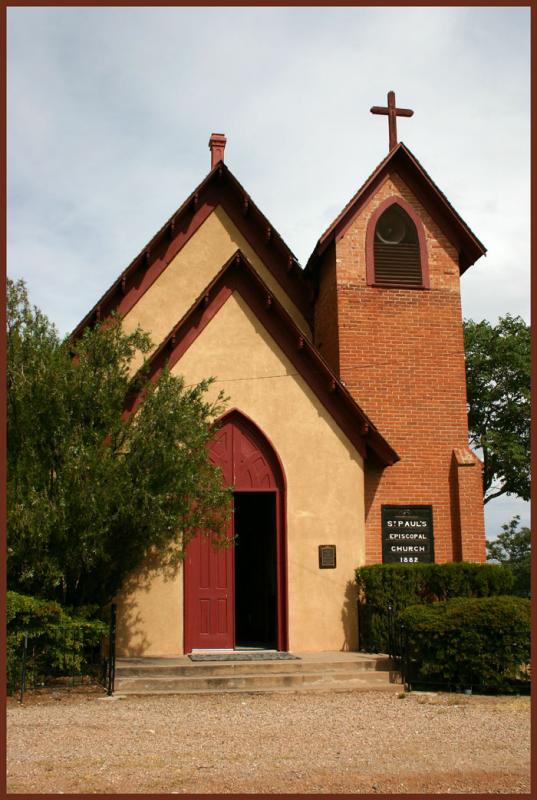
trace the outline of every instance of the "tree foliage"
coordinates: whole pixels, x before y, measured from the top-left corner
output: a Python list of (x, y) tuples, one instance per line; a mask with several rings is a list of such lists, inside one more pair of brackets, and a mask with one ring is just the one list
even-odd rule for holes
[[(133, 361), (138, 353), (147, 354), (151, 347), (149, 337), (139, 329), (127, 334), (118, 319), (85, 331), (78, 340), (61, 340), (56, 329), (39, 310), (30, 306), (24, 282), (8, 282), (8, 369), (8, 583), (12, 590), (59, 601), (73, 607), (107, 603), (117, 592), (125, 578), (151, 554), (158, 553), (162, 563), (174, 569), (183, 556), (185, 546), (196, 530), (222, 532), (229, 512), (229, 491), (222, 486), (220, 472), (208, 462), (207, 444), (214, 430), (214, 420), (224, 411), (222, 394), (212, 403), (205, 398), (210, 379), (190, 388), (165, 369), (156, 384), (145, 383), (143, 368), (133, 377)], [(145, 398), (137, 412), (126, 420), (122, 417), (126, 395), (144, 385)]]
[(486, 543), (487, 553), (487, 559), (499, 563), (520, 563), (529, 562), (531, 557), (531, 532), (529, 528), (525, 526), (519, 529), (520, 517), (517, 515), (512, 518), (510, 522), (502, 525), (502, 532), (498, 535), (496, 540)]
[(530, 420), (530, 328), (521, 318), (506, 315), (494, 326), (485, 320), (477, 323), (471, 320), (465, 321), (464, 327), (469, 414), (470, 445), (474, 448), (481, 451), (484, 463), (484, 503), (504, 494), (514, 494), (526, 500), (530, 497), (530, 440), (529, 436)]
[(6, 648), (6, 658), (8, 693), (12, 693), (14, 689), (20, 687), (24, 637), (28, 638), (28, 657), (25, 661), (26, 682), (36, 685), (45, 677), (95, 673), (100, 666), (100, 646), (104, 635), (108, 630), (108, 624), (98, 619), (89, 619), (83, 615), (75, 616), (54, 601), (38, 599), (8, 591), (6, 597), (6, 619), (7, 625)]
[(525, 526), (519, 529), (520, 518), (517, 514), (510, 522), (502, 525), (502, 531), (494, 541), (486, 542), (487, 554), (487, 560), (508, 566), (513, 575), (514, 581), (514, 593), (523, 596), (528, 596), (530, 592), (531, 542), (531, 529)]

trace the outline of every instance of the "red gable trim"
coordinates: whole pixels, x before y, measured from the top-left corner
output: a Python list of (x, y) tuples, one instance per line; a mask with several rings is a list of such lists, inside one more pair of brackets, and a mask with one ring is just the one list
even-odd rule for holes
[(481, 256), (486, 253), (486, 249), (449, 202), (445, 196), (408, 148), (401, 141), (378, 166), (320, 238), (305, 268), (307, 273), (313, 273), (319, 258), (329, 245), (341, 235), (368, 200), (393, 171), (399, 174), (417, 198), (439, 225), (447, 237), (459, 251), (461, 274)]
[(313, 292), (305, 278), (296, 258), (270, 223), (257, 207), (223, 162), (219, 162), (179, 209), (171, 217), (73, 331), (73, 336), (79, 336), (84, 328), (97, 320), (106, 318), (114, 311), (123, 316), (128, 313), (218, 205), (222, 206), (232, 221), (260, 258), (307, 321), (311, 324)]
[[(165, 367), (172, 368), (213, 318), (233, 292), (237, 291), (257, 317), (348, 438), (362, 455), (366, 457), (366, 448), (373, 452), (384, 466), (393, 464), (399, 457), (335, 376), (314, 347), (307, 340), (291, 318), (259, 277), (244, 255), (239, 250), (229, 259), (215, 278), (149, 359), (149, 381), (155, 382)], [(143, 391), (130, 397), (126, 402), (124, 418), (129, 418), (143, 400)]]

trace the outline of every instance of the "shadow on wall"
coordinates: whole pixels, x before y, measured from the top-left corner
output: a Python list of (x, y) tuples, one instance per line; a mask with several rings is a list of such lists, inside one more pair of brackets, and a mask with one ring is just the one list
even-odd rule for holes
[(348, 581), (345, 590), (345, 598), (341, 614), (345, 639), (340, 651), (358, 651), (358, 629), (357, 606), (357, 587), (354, 581)]
[(365, 468), (364, 494), (365, 510), (365, 518), (367, 522), (371, 508), (373, 504), (381, 481), (384, 474), (384, 468), (376, 464), (373, 457), (370, 457)]
[(459, 488), (458, 484), (457, 463), (455, 452), (453, 452), (450, 466), (449, 479), (451, 514), (452, 548), (452, 561), (462, 561), (461, 531), (461, 524), (459, 506)]
[[(116, 598), (117, 608), (116, 648), (117, 656), (132, 657), (142, 657), (152, 645), (152, 641), (147, 635), (147, 620), (142, 616), (139, 606), (139, 596), (143, 593), (148, 594), (156, 578), (165, 583), (176, 580), (181, 564), (171, 565), (163, 559), (162, 554), (152, 553), (146, 557), (142, 566), (127, 578), (120, 593)], [(162, 607), (162, 614), (166, 614), (166, 609)]]

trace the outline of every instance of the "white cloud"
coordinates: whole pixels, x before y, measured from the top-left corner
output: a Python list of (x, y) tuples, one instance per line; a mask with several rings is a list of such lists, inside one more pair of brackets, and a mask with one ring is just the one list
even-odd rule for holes
[(488, 539), (496, 539), (502, 530), (501, 526), (509, 521), (517, 514), (520, 518), (520, 527), (531, 527), (530, 512), (530, 504), (512, 496), (502, 496), (492, 501), (485, 506), (485, 521)]

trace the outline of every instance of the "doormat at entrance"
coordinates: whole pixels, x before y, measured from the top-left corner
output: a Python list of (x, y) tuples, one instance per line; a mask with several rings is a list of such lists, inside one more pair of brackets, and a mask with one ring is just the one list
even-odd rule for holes
[(219, 654), (190, 654), (189, 657), (192, 661), (248, 661), (296, 660), (300, 660), (299, 657), (287, 652), (278, 652), (270, 653), (254, 652), (250, 653), (238, 652), (233, 653)]

